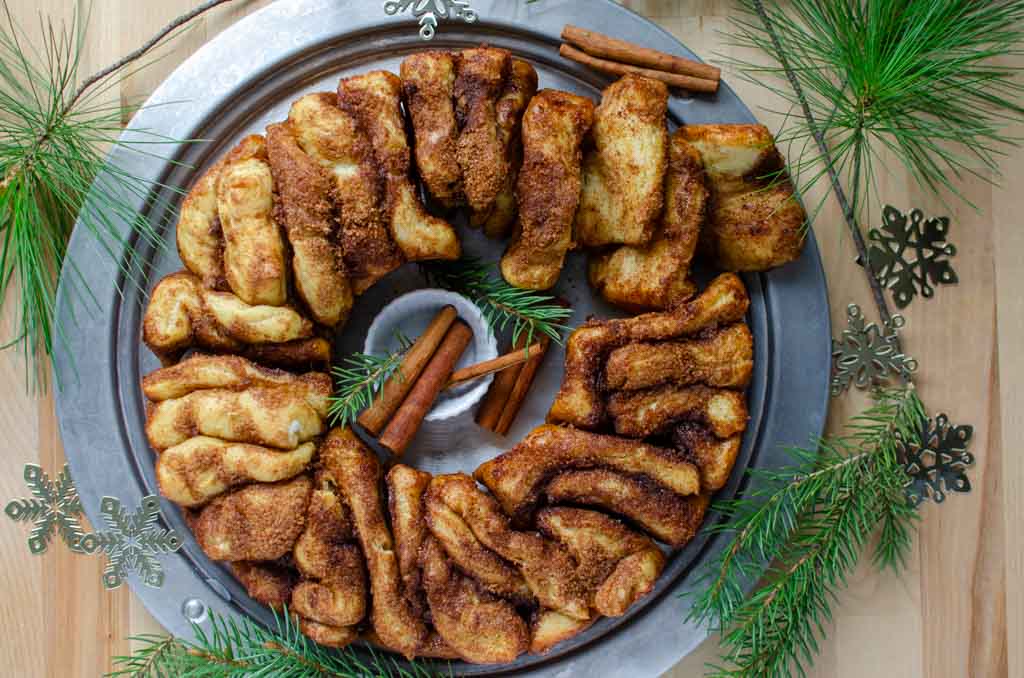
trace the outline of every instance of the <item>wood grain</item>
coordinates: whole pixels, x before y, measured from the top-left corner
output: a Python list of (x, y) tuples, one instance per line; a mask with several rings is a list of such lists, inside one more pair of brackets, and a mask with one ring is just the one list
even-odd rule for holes
[[(906, 313), (905, 349), (920, 361), (919, 385), (926, 406), (976, 428), (972, 448), (979, 462), (971, 474), (974, 493), (950, 497), (942, 507), (927, 506), (908, 569), (902, 578), (877, 573), (863, 562), (843, 594), (821, 654), (810, 674), (815, 678), (851, 678), (865, 676), (989, 677), (1024, 676), (1024, 588), (1019, 573), (1024, 572), (1024, 459), (1019, 418), (1024, 409), (1024, 296), (1018, 291), (1024, 267), (1024, 230), (1019, 227), (1024, 197), (1016, 187), (996, 188), (977, 180), (965, 184), (965, 192), (981, 211), (955, 205), (952, 212), (913, 187), (897, 164), (891, 163), (882, 199), (902, 209), (916, 207), (952, 217), (951, 239), (960, 250), (953, 263), (962, 281), (958, 287), (941, 287), (932, 300), (916, 300)], [(8, 523), (0, 533), (2, 612), (8, 622), (0, 652), (1, 673), (19, 676), (97, 676), (110, 669), (110, 656), (128, 651), (126, 636), (160, 629), (128, 589), (107, 593), (100, 582), (101, 559), (74, 555), (58, 546), (40, 558), (28, 555), (25, 529)], [(10, 351), (0, 354), (0, 424), (5, 432), (7, 469), (0, 476), (1, 500), (25, 495), (21, 466), (35, 460), (53, 474), (64, 462), (50, 398), (24, 395), (20, 358)], [(134, 47), (173, 17), (199, 3), (195, 0), (94, 0), (82, 71), (99, 68)], [(825, 199), (815, 230), (827, 271), (834, 326), (844, 325), (846, 304), (856, 301), (873, 317), (867, 286), (837, 207), (822, 186), (808, 196), (810, 203)], [(720, 34), (728, 31), (732, 0), (628, 0), (623, 4), (655, 20), (702, 56), (733, 53)], [(199, 21), (193, 29), (169, 46), (160, 62), (120, 84), (122, 101), (143, 99), (184, 58), (235, 20), (268, 3), (239, 0)], [(64, 21), (89, 4), (88, 0), (8, 0), (15, 17), (33, 27), (40, 11)], [(784, 110), (764, 90), (738, 80), (725, 67), (723, 77), (772, 129), (782, 120), (764, 109)], [(712, 637), (668, 674), (674, 678), (700, 674), (717, 653)], [(829, 425), (833, 429), (865, 403), (857, 392), (834, 402)], [(1024, 173), (1024, 151), (1013, 149), (1002, 165), (1006, 178)], [(9, 307), (0, 321), (5, 338), (13, 320)]]

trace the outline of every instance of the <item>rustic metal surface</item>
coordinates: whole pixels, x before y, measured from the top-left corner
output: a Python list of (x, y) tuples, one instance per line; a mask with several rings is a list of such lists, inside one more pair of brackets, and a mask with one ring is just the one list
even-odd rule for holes
[[(119, 154), (115, 161), (156, 182), (183, 186), (242, 136), (286, 115), (289, 102), (305, 92), (333, 88), (339, 76), (382, 67), (394, 71), (405, 54), (424, 48), (415, 23), (406, 16), (386, 17), (376, 2), (325, 0), (285, 0), (241, 20), (197, 52), (154, 93), (149, 108), (137, 115), (127, 133), (143, 127), (176, 138), (209, 138), (209, 143), (163, 148), (163, 152), (194, 169), (139, 155)], [(173, 228), (165, 229), (166, 249), (143, 252), (150, 266), (146, 279), (131, 281), (81, 233), (74, 234), (69, 251), (104, 308), (73, 319), (71, 305), (60, 301), (59, 312), (74, 330), (55, 364), (65, 386), (56, 401), (63, 441), (89, 517), (96, 524), (100, 496), (117, 495), (131, 506), (156, 490), (152, 459), (143, 431), (144, 406), (138, 378), (159, 365), (139, 341), (144, 295), (162, 275), (181, 267), (173, 247)], [(816, 244), (811, 235), (801, 260), (773, 272), (745, 277), (753, 300), (749, 320), (755, 338), (756, 368), (749, 394), (751, 419), (736, 471), (724, 494), (736, 493), (744, 484), (741, 469), (750, 464), (765, 468), (783, 464), (785, 445), (802, 444), (822, 431), (828, 401), (831, 335), (824, 277)], [(455, 671), (466, 676), (514, 670), (518, 675), (658, 676), (705, 638), (706, 630), (683, 623), (687, 603), (676, 595), (685, 591), (691, 571), (722, 543), (702, 535), (672, 557), (655, 591), (621, 619), (605, 619), (544, 657), (527, 656), (501, 668), (457, 665)], [(597, 97), (609, 79), (557, 57), (558, 33), (569, 22), (691, 57), (665, 30), (607, 0), (547, 0), (537, 3), (474, 0), (479, 19), (475, 24), (447, 23), (430, 47), (463, 47), (483, 42), (511, 49), (537, 66), (542, 87), (557, 87)], [(164, 558), (165, 582), (160, 591), (129, 582), (156, 618), (173, 633), (190, 634), (184, 611), (204, 606), (229, 615), (248, 614), (266, 622), (270, 612), (250, 599), (222, 566), (208, 560), (190, 536), (177, 508), (163, 501), (168, 526), (186, 536), (180, 552)], [(432, 472), (470, 469), (505, 449), (541, 420), (560, 381), (562, 350), (554, 350), (534, 387), (533, 396), (506, 440), (478, 431), (443, 455), (410, 455), (410, 462)], [(373, 315), (391, 298), (424, 284), (414, 267), (405, 267), (361, 297), (337, 346), (343, 351), (359, 349)], [(671, 122), (749, 122), (755, 119), (726, 85), (715, 97), (671, 99)], [(589, 315), (619, 315), (592, 295), (586, 282), (584, 257), (571, 256), (556, 292), (574, 304), (573, 326)], [(175, 210), (178, 195), (155, 188), (150, 207), (139, 200), (139, 209), (158, 224)], [(468, 253), (497, 259), (503, 247), (459, 225)], [(75, 371), (68, 353), (76, 355)]]

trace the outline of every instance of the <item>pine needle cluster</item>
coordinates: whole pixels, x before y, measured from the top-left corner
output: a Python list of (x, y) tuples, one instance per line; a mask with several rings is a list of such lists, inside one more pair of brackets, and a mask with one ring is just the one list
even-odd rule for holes
[(106, 678), (289, 678), (432, 678), (447, 675), (432, 664), (421, 662), (404, 662), (375, 652), (372, 648), (333, 650), (323, 647), (308, 639), (286, 612), (279, 615), (275, 613), (275, 629), (267, 629), (246, 618), (238, 621), (210, 612), (210, 630), (193, 624), (194, 638), (190, 641), (164, 635), (148, 634), (129, 638), (140, 646), (132, 655), (114, 657), (114, 672), (106, 674)]
[[(710, 625), (721, 632), (722, 658), (726, 665), (713, 667), (715, 676), (781, 678), (804, 674), (804, 664), (811, 664), (831, 616), (831, 607), (870, 540), (877, 534), (873, 555), (875, 566), (901, 571), (910, 545), (917, 514), (904, 493), (908, 478), (900, 459), (900, 438), (913, 439), (925, 414), (912, 385), (903, 390), (878, 391), (874, 405), (850, 421), (847, 435), (820, 441), (816, 447), (791, 449), (794, 464), (779, 470), (750, 469), (750, 485), (743, 497), (714, 505), (726, 518), (711, 531), (727, 537), (726, 548), (708, 564), (688, 618)], [(751, 594), (750, 588), (770, 562), (768, 570)]]
[(531, 345), (536, 335), (545, 335), (558, 344), (562, 343), (564, 334), (568, 329), (564, 323), (572, 314), (572, 309), (561, 304), (552, 296), (539, 292), (514, 287), (502, 278), (493, 265), (471, 257), (452, 262), (432, 262), (421, 265), (421, 269), (430, 284), (462, 294), (472, 300), (480, 309), (485, 320), (496, 334), (511, 326), (513, 345), (517, 342), (522, 334), (526, 333), (525, 345)]
[(398, 371), (407, 350), (411, 347), (412, 343), (407, 337), (397, 333), (396, 338), (400, 346), (399, 350), (380, 356), (363, 353), (353, 353), (346, 357), (341, 364), (333, 366), (331, 372), (334, 379), (335, 391), (329, 399), (328, 414), (334, 426), (343, 427), (355, 420), (362, 411), (370, 407), (386, 382), (394, 375), (403, 378), (402, 373)]
[[(762, 88), (768, 87), (789, 106), (779, 140), (790, 145), (790, 168), (803, 192), (832, 170), (849, 186), (854, 216), (880, 192), (891, 169), (885, 167), (886, 152), (924, 189), (942, 198), (945, 191), (964, 200), (957, 182), (972, 175), (990, 182), (999, 177), (998, 161), (1018, 140), (1007, 132), (1008, 125), (1023, 118), (1021, 69), (1006, 59), (1019, 54), (1024, 31), (1024, 0), (786, 0), (737, 0), (742, 9), (728, 38), (736, 46), (755, 49), (769, 57), (768, 61), (733, 60), (742, 77)], [(820, 152), (814, 137), (822, 134), (831, 158)]]

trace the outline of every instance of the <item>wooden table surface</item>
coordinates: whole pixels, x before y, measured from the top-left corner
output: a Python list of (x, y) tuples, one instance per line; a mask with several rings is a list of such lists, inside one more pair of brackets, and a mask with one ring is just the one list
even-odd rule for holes
[[(917, 300), (906, 310), (905, 349), (922, 364), (917, 380), (925, 405), (976, 428), (971, 448), (978, 460), (971, 472), (972, 494), (951, 496), (943, 506), (926, 505), (908, 571), (900, 578), (862, 566), (841, 595), (812, 677), (925, 676), (932, 678), (1024, 676), (1024, 529), (1022, 436), (1015, 428), (1024, 409), (1024, 296), (1016, 287), (1024, 274), (1024, 230), (1019, 226), (1024, 196), (1014, 180), (1024, 168), (1024, 151), (1013, 149), (1003, 163), (1005, 189), (972, 179), (963, 189), (980, 211), (958, 204), (949, 209), (914, 187), (896, 164), (884, 179), (881, 200), (905, 210), (914, 207), (950, 216), (960, 285), (940, 288), (932, 300)], [(127, 588), (107, 593), (100, 584), (101, 558), (77, 556), (57, 545), (41, 558), (28, 555), (25, 528), (5, 521), (0, 532), (0, 555), (3, 559), (1, 611), (7, 625), (0, 648), (0, 673), (13, 676), (97, 676), (110, 669), (110, 657), (130, 650), (126, 636), (160, 629)], [(3, 501), (26, 494), (20, 470), (30, 460), (55, 473), (64, 462), (51, 398), (25, 395), (20, 358), (11, 351), (0, 354), (0, 423), (6, 439), (0, 497)], [(128, 52), (177, 15), (200, 3), (196, 0), (93, 0), (92, 22), (84, 48), (83, 72), (92, 72)], [(628, 0), (624, 3), (668, 29), (706, 60), (731, 52), (720, 32), (728, 32), (732, 0)], [(877, 319), (862, 270), (854, 262), (854, 250), (834, 200), (828, 199), (814, 227), (827, 272), (834, 328), (843, 328), (846, 305), (859, 302), (871, 319)], [(120, 96), (127, 101), (146, 96), (181, 60), (234, 21), (267, 2), (236, 0), (204, 17), (154, 65), (120, 84)], [(16, 19), (34, 28), (39, 11), (61, 20), (90, 4), (87, 0), (7, 0)], [(725, 75), (764, 123), (777, 130), (782, 118), (757, 107), (774, 108), (767, 91), (736, 79)], [(675, 677), (701, 675), (704, 664), (717, 656), (714, 636), (668, 674)], [(857, 393), (833, 401), (830, 427), (833, 431), (865, 402)], [(10, 336), (11, 306), (1, 322), (4, 340)], [(868, 213), (872, 224), (879, 223), (879, 208)]]

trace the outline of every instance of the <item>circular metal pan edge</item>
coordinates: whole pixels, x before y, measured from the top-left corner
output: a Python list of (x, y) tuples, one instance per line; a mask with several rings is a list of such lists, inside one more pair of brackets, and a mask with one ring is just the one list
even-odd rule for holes
[[(61, 386), (56, 395), (60, 432), (89, 518), (97, 527), (99, 498), (109, 493), (134, 506), (150, 490), (130, 452), (133, 443), (121, 422), (136, 414), (122, 398), (126, 377), (134, 381), (139, 347), (138, 324), (123, 317), (141, 313), (141, 301), (123, 305), (118, 288), (131, 289), (117, 263), (101, 253), (88, 236), (75, 230), (68, 255), (103, 307), (74, 316), (75, 302), (62, 280), (57, 313), (72, 331), (56, 355), (54, 370)], [(175, 138), (188, 138), (258, 75), (308, 57), (311, 45), (336, 45), (348, 39), (386, 48), (385, 35), (401, 31), (415, 36), (416, 24), (407, 17), (386, 18), (378, 4), (317, 0), (281, 1), (240, 21), (198, 51), (160, 87), (126, 132), (126, 136), (147, 128)], [(745, 277), (753, 298), (766, 309), (751, 321), (765, 326), (752, 328), (760, 338), (756, 356), (766, 367), (758, 412), (751, 412), (758, 425), (746, 436), (742, 462), (769, 468), (784, 463), (784, 446), (803, 443), (822, 431), (828, 402), (829, 345), (831, 336), (824, 275), (813, 234), (800, 260), (775, 272)], [(722, 547), (721, 541), (703, 536), (672, 558), (683, 567), (670, 567), (640, 611), (618, 620), (606, 619), (544, 658), (528, 656), (502, 667), (456, 666), (459, 674), (507, 672), (535, 676), (591, 671), (595, 675), (659, 675), (698, 645), (708, 633), (684, 622), (688, 605), (676, 596), (692, 585), (691, 570)], [(650, 22), (610, 2), (565, 1), (530, 4), (497, 0), (475, 3), (482, 21), (470, 27), (443, 23), (435, 47), (449, 36), (465, 35), (516, 49), (515, 39), (503, 37), (528, 30), (554, 47), (546, 61), (591, 86), (609, 81), (554, 57), (562, 25), (573, 22), (666, 50), (681, 49), (673, 37)], [(182, 601), (197, 596), (219, 612), (232, 615), (248, 613), (266, 622), (267, 611), (226, 588), (219, 575), (198, 564), (204, 557), (184, 552), (163, 559), (167, 579), (161, 590), (130, 582), (146, 606), (169, 631), (188, 637), (191, 631), (181, 612)], [(755, 120), (727, 86), (715, 98), (671, 100), (671, 113), (676, 120), (742, 122)], [(117, 164), (156, 183), (173, 174), (165, 161), (115, 150)], [(745, 481), (737, 471), (725, 493), (736, 492)], [(178, 517), (175, 507), (163, 501), (165, 515)], [(179, 150), (170, 147), (158, 151), (174, 156)], [(188, 106), (167, 105), (186, 98)], [(134, 328), (134, 336), (126, 336), (125, 327)]]

